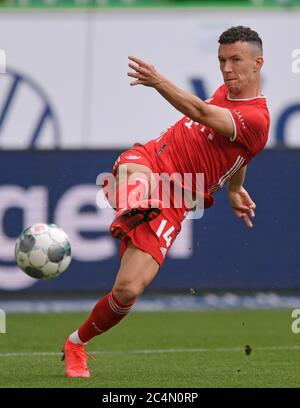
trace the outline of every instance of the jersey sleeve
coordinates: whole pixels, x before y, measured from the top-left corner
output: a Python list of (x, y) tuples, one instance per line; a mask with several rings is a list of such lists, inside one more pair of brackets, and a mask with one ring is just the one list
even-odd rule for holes
[(234, 135), (230, 139), (231, 142), (239, 142), (251, 152), (255, 154), (264, 147), (265, 143), (266, 145), (268, 130), (268, 123), (262, 111), (256, 108), (252, 109), (231, 109), (227, 108), (228, 112), (230, 115), (233, 122), (234, 128)]

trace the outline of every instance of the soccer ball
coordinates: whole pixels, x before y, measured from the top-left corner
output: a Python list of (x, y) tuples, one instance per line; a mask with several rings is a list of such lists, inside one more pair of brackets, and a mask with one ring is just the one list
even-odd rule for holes
[(71, 262), (71, 247), (69, 239), (65, 232), (54, 224), (46, 224), (38, 223), (24, 230), (18, 238), (15, 247), (15, 258), (18, 266), (29, 276), (36, 279), (48, 279), (56, 277), (65, 271)]

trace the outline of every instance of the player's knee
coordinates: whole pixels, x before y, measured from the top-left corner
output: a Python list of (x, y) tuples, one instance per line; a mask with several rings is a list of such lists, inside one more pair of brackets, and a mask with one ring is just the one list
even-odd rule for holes
[(118, 283), (120, 284), (115, 285), (113, 289), (113, 291), (117, 298), (121, 303), (127, 304), (132, 303), (138, 298), (145, 288), (144, 285), (140, 284)]

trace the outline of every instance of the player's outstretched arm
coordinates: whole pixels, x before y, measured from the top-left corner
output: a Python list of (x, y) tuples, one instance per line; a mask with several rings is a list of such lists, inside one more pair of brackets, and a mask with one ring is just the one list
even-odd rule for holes
[(201, 123), (213, 129), (226, 136), (232, 137), (234, 134), (234, 125), (231, 117), (229, 113), (226, 109), (216, 106), (207, 104), (198, 97), (179, 88), (157, 71), (154, 66), (145, 62), (138, 58), (132, 56), (128, 56), (130, 61), (129, 66), (132, 70), (127, 75), (135, 79), (130, 84), (131, 86), (142, 85), (154, 88), (173, 106), (180, 112), (194, 121)]
[(253, 225), (250, 218), (253, 218), (255, 215), (254, 211), (256, 207), (256, 205), (251, 198), (246, 190), (244, 189), (243, 184), (245, 178), (246, 170), (246, 166), (245, 166), (232, 176), (232, 178), (228, 182), (228, 195), (230, 203), (234, 213), (239, 219), (243, 219), (249, 229), (253, 227)]

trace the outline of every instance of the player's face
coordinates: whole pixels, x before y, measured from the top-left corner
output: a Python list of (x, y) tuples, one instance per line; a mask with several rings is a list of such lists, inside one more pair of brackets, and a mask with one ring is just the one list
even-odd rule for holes
[(254, 45), (250, 43), (237, 41), (239, 42), (231, 44), (221, 44), (219, 47), (218, 57), (223, 78), (231, 94), (236, 95), (242, 94), (246, 90), (252, 87), (257, 81), (259, 70), (262, 64), (262, 58), (259, 54), (259, 49)]

